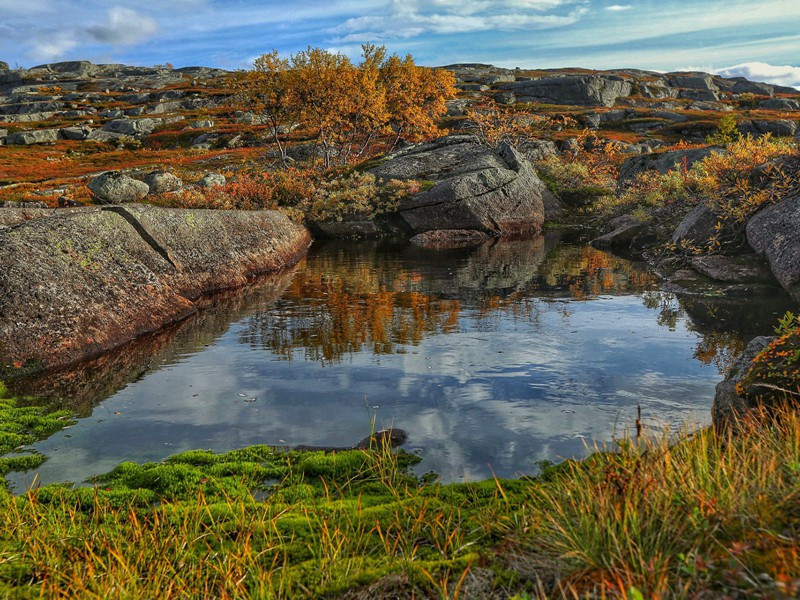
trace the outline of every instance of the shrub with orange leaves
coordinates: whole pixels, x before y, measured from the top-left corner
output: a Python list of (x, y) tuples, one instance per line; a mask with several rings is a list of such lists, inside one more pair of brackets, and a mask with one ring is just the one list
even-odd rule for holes
[(303, 126), (314, 140), (323, 158), (323, 167), (328, 168), (333, 164), (343, 165), (368, 157), (372, 148), (382, 136), (392, 134), (394, 145), (399, 139), (417, 140), (439, 135), (436, 119), (446, 113), (445, 99), (455, 96), (454, 76), (449, 72), (418, 67), (410, 55), (402, 59), (395, 55), (388, 58), (384, 47), (365, 44), (362, 48), (362, 61), (356, 66), (344, 55), (310, 47), (285, 59), (279, 57), (276, 50), (257, 59), (252, 70), (235, 74), (231, 80), (240, 106), (266, 117), (270, 124), (271, 137), (278, 149), (282, 162), (286, 164), (286, 140), (294, 125)]

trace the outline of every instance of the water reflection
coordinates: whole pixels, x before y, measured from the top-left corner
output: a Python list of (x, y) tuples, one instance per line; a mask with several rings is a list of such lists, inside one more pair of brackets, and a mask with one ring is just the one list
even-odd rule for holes
[[(16, 388), (66, 400), (86, 416), (76, 426), (34, 446), (50, 458), (37, 472), (41, 481), (82, 480), (126, 460), (159, 460), (182, 449), (207, 448), (220, 451), (251, 444), (346, 446), (364, 437), (373, 415), (380, 426), (393, 424), (410, 431), (409, 446), (423, 454), (422, 470), (436, 470), (446, 481), (531, 472), (536, 461), (583, 454), (585, 440), (607, 440), (633, 423), (638, 403), (650, 423), (706, 422), (713, 390), (720, 377), (717, 366), (749, 336), (768, 332), (782, 306), (779, 298), (720, 301), (707, 298), (681, 297), (661, 291), (645, 267), (586, 247), (560, 244), (557, 236), (486, 243), (478, 248), (434, 251), (399, 245), (331, 243), (314, 247), (308, 259), (289, 272), (234, 295), (214, 299), (200, 314), (177, 327), (70, 371), (18, 383)], [(32, 480), (33, 473), (9, 477), (19, 490)]]

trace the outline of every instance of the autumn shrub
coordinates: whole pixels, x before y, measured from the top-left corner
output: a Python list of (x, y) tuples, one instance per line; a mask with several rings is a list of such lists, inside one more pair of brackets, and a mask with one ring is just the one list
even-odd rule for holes
[(768, 135), (755, 139), (747, 135), (730, 143), (724, 151), (716, 151), (690, 167), (680, 163), (665, 174), (647, 171), (636, 176), (621, 193), (598, 206), (598, 211), (607, 216), (630, 213), (654, 224), (665, 237), (693, 207), (702, 202), (707, 203), (718, 218), (717, 233), (708, 243), (701, 246), (686, 244), (676, 249), (697, 254), (716, 252), (723, 248), (741, 243), (743, 231), (749, 218), (764, 207), (773, 203), (800, 186), (800, 167), (797, 147), (781, 140), (775, 140)]
[(326, 181), (319, 185), (308, 208), (307, 214), (313, 220), (341, 220), (347, 216), (354, 215), (370, 217), (397, 210), (402, 199), (421, 192), (424, 186), (420, 182), (395, 180), (380, 182), (373, 174), (360, 172), (353, 173)]
[(538, 139), (551, 132), (561, 130), (567, 127), (574, 127), (578, 124), (573, 118), (561, 115), (540, 114), (529, 110), (521, 111), (510, 108), (480, 106), (467, 110), (466, 114), (475, 133), (484, 145), (497, 149), (503, 142), (519, 148), (526, 142)]
[(577, 206), (582, 206), (601, 201), (614, 194), (616, 169), (603, 169), (598, 167), (599, 160), (590, 153), (581, 153), (576, 157), (550, 156), (537, 163), (537, 171), (540, 177), (550, 191), (570, 205)]
[(300, 127), (320, 151), (324, 169), (337, 165), (344, 165), (367, 158), (381, 138), (390, 137), (392, 146), (400, 140), (417, 141), (441, 134), (435, 121), (446, 113), (445, 99), (456, 96), (454, 74), (444, 70), (418, 67), (410, 55), (402, 59), (396, 55), (388, 56), (384, 47), (365, 44), (362, 48), (362, 61), (356, 66), (345, 55), (311, 47), (282, 59), (275, 50), (256, 59), (253, 69), (236, 73), (230, 78), (238, 105), (266, 118), (272, 140), (283, 163), (287, 163), (287, 145), (289, 133), (295, 125)]
[(747, 375), (738, 386), (738, 391), (743, 394), (748, 393), (756, 394), (764, 403), (773, 404), (790, 398), (796, 401), (800, 398), (800, 317), (788, 312), (781, 320), (776, 330), (777, 338), (764, 349), (755, 359)]

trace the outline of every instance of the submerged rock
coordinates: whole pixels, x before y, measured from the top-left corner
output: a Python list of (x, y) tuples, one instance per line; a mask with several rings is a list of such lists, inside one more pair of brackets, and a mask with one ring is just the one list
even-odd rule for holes
[(0, 273), (0, 364), (28, 364), (33, 368), (63, 366), (107, 350), (183, 318), (195, 310), (194, 300), (208, 293), (245, 284), (251, 276), (284, 268), (302, 258), (311, 242), (307, 230), (276, 211), (221, 211), (166, 209), (139, 205), (128, 207), (98, 207), (57, 211), (51, 217), (31, 220), (0, 231), (0, 261), (5, 266)]

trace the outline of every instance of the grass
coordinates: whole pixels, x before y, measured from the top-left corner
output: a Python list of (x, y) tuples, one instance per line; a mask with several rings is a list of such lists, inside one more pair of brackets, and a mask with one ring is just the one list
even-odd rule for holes
[[(125, 463), (94, 481), (94, 487), (47, 486), (16, 496), (0, 490), (0, 596), (10, 598), (382, 598), (604, 598), (792, 597), (800, 593), (800, 559), (797, 540), (800, 527), (800, 414), (780, 409), (777, 418), (747, 423), (741, 436), (726, 441), (705, 430), (678, 440), (666, 435), (640, 440), (621, 440), (612, 448), (599, 449), (586, 460), (543, 466), (538, 478), (443, 485), (409, 474), (417, 457), (385, 447), (337, 452), (290, 452), (261, 445), (221, 454), (204, 451), (187, 452), (156, 464)], [(17, 401), (4, 400), (3, 423), (25, 423), (26, 436), (42, 437), (63, 425), (63, 415), (41, 411), (17, 413)], [(20, 440), (4, 444), (4, 453)]]

